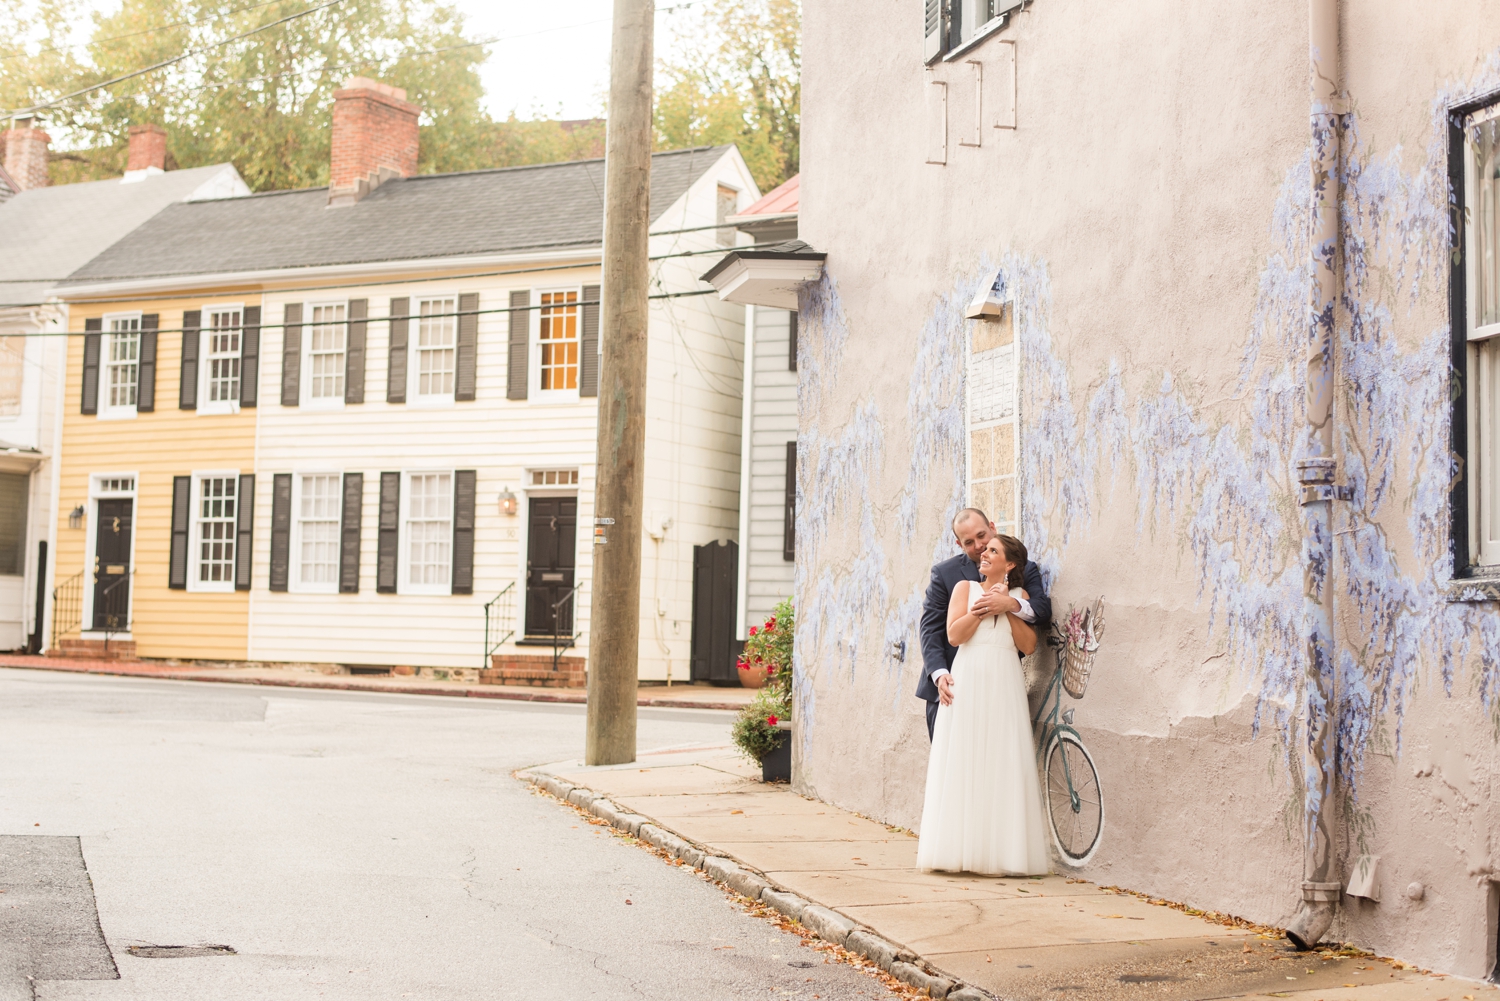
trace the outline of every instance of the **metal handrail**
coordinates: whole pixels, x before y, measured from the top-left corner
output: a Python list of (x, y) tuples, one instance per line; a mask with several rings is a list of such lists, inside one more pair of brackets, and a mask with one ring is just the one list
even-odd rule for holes
[(133, 580), (135, 571), (133, 567), (128, 573), (106, 586), (100, 594), (105, 603), (106, 615), (104, 632), (105, 636), (105, 652), (108, 653), (111, 635), (130, 631), (129, 612), (129, 605), (128, 601), (123, 627), (119, 623), (119, 617), (112, 615), (108, 612), (109, 597), (114, 590), (122, 584)]
[[(491, 668), (491, 656), (495, 650), (515, 635), (514, 620), (514, 590), (517, 583), (513, 581), (504, 588), (493, 598), (484, 604), (485, 624), (484, 652), (482, 664), (483, 669)], [(497, 620), (502, 615), (508, 614), (511, 628), (491, 644), (491, 608), (510, 596), (495, 614)], [(505, 623), (503, 620), (496, 623), (496, 632), (503, 628)]]
[(75, 632), (82, 633), (82, 588), (85, 571), (80, 571), (71, 577), (58, 583), (52, 590), (53, 606), (52, 637), (52, 650), (58, 650), (61, 638)]
[(563, 638), (558, 627), (561, 607), (574, 598), (583, 585), (581, 580), (562, 598), (551, 605), (553, 616), (553, 656), (552, 671), (557, 671), (561, 650), (572, 646), (579, 634), (576, 630), (577, 624), (576, 607), (574, 610), (573, 627), (565, 645), (559, 641)]

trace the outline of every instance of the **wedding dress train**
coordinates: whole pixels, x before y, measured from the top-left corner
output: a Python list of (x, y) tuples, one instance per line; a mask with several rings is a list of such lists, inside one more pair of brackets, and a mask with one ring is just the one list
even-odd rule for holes
[[(1005, 875), (1045, 874), (1049, 869), (1049, 851), (1023, 670), (1006, 615), (984, 618), (972, 638), (958, 648), (951, 670), (955, 688), (953, 705), (938, 708), (930, 756), (918, 851), (918, 869)], [(970, 607), (982, 592), (978, 583), (969, 583)], [(1018, 598), (1019, 588), (1008, 592)]]

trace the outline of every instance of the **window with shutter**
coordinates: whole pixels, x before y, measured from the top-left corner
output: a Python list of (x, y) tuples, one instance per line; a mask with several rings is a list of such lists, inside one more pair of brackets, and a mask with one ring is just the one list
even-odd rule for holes
[(414, 351), (413, 403), (438, 403), (454, 400), (457, 373), (458, 301), (456, 297), (422, 298), (416, 304), (416, 331)]
[(1500, 103), (1475, 110), (1452, 128), (1450, 156), (1462, 159), (1457, 165), (1450, 162), (1450, 176), (1462, 207), (1463, 253), (1452, 269), (1452, 287), (1459, 290), (1450, 320), (1455, 333), (1452, 359), (1461, 391), (1453, 396), (1453, 448), (1466, 460), (1456, 465), (1461, 474), (1454, 486), (1453, 542), (1456, 577), (1494, 573), (1500, 566)]
[(537, 326), (538, 367), (537, 400), (568, 400), (576, 398), (578, 390), (580, 339), (579, 292), (575, 290), (541, 292)]
[(424, 594), (447, 594), (452, 593), (454, 528), (454, 474), (450, 471), (413, 471), (405, 474), (402, 533), (403, 539), (400, 589), (403, 593)]
[(401, 477), (400, 472), (382, 472), (380, 482), (379, 514), (377, 548), (377, 593), (396, 593), (398, 589), (399, 536)]
[(453, 544), (453, 561), (451, 594), (473, 594), (475, 524), (475, 506), (477, 470), (457, 470), (454, 475)]
[(192, 410), (197, 409), (199, 370), (198, 364), (201, 318), (201, 310), (191, 310), (183, 312), (182, 327), (182, 347), (180, 359), (179, 396), (179, 409)]
[(138, 412), (154, 412), (156, 372), (157, 334), (159, 323), (159, 314), (145, 314), (141, 318), (140, 350), (136, 408)]
[(240, 476), (236, 470), (195, 475), (193, 479), (192, 546), (189, 563), (188, 588), (195, 591), (233, 591), (236, 587), (239, 566), (237, 556), (240, 527)]
[(292, 495), (292, 474), (274, 474), (273, 487), (270, 547), (269, 589), (274, 592), (288, 592), (289, 578)]
[(338, 472), (299, 474), (295, 483), (293, 500), (296, 516), (294, 521), (292, 546), (295, 564), (292, 575), (294, 589), (302, 592), (333, 593), (339, 589), (341, 569), (342, 546), (341, 525), (344, 503), (342, 478)]
[(582, 288), (581, 310), (579, 392), (580, 397), (597, 397), (600, 371), (599, 336), (601, 286), (588, 284)]
[(528, 353), (530, 338), (530, 290), (511, 291), (509, 298), (510, 311), (508, 315), (509, 328), (507, 370), (507, 398), (513, 400), (527, 400), (530, 375)]
[(80, 413), (86, 415), (97, 414), (98, 406), (100, 362), (102, 343), (102, 318), (92, 318), (85, 321)]
[(207, 414), (235, 413), (241, 400), (243, 332), (243, 309), (238, 306), (205, 309), (204, 329), (199, 342), (199, 365), (202, 383), (199, 389), (198, 411)]
[(174, 476), (173, 481), (169, 558), (169, 589), (184, 589), (188, 586), (189, 535), (191, 516), (191, 504), (192, 476)]
[(344, 593), (357, 593), (359, 589), (363, 486), (363, 473), (347, 473), (343, 475), (339, 556), (339, 592)]
[(349, 404), (360, 404), (364, 402), (368, 299), (353, 299), (348, 302), (349, 321), (345, 370), (344, 403)]
[(406, 403), (408, 371), (408, 346), (410, 299), (406, 297), (391, 298), (389, 309), (389, 358), (386, 402), (391, 403)]
[(258, 396), (258, 368), (260, 352), (261, 310), (257, 305), (244, 308), (241, 344), (239, 405), (243, 407), (256, 407)]
[(790, 311), (788, 315), (789, 319), (789, 334), (788, 367), (789, 371), (797, 372), (798, 338), (798, 319), (799, 315), (797, 311)]
[(477, 337), (479, 296), (473, 292), (458, 296), (456, 372), (455, 379), (455, 401), (472, 401), (476, 398), (477, 380)]
[(310, 304), (307, 309), (308, 322), (303, 330), (307, 353), (306, 366), (308, 393), (307, 404), (317, 406), (341, 405), (348, 400), (347, 386), (350, 325), (349, 316), (350, 303)]
[(294, 407), (299, 405), (302, 346), (302, 320), (303, 308), (301, 303), (289, 303), (284, 306), (281, 387), (281, 406)]
[(102, 339), (98, 382), (99, 414), (106, 417), (130, 417), (137, 412), (142, 336), (141, 328), (142, 313), (104, 316), (105, 332)]
[(797, 485), (797, 444), (795, 440), (786, 443), (785, 466), (783, 547), (783, 557), (785, 561), (795, 561), (795, 516)]
[(255, 474), (244, 474), (239, 477), (236, 499), (236, 536), (234, 556), (235, 565), (234, 590), (249, 590), (252, 582), (254, 497)]
[(944, 29), (944, 12), (948, 0), (924, 0), (924, 29), (925, 33), (924, 56), (925, 62), (929, 64), (937, 61), (946, 51), (946, 33)]

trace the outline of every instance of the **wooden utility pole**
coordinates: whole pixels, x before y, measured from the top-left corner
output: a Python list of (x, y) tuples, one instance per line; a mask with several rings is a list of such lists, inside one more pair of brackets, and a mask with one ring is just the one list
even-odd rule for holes
[(654, 0), (614, 0), (610, 91), (606, 138), (606, 183), (601, 308), (602, 358), (598, 404), (596, 518), (587, 700), (586, 764), (592, 765), (635, 761), (640, 603), (642, 504), (648, 315), (648, 242), (652, 99)]

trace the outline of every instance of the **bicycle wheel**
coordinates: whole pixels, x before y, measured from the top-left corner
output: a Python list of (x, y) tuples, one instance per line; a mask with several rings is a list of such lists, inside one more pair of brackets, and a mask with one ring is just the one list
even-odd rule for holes
[(1057, 847), (1066, 862), (1077, 867), (1088, 861), (1099, 845), (1104, 819), (1102, 794), (1097, 771), (1088, 752), (1074, 734), (1063, 732), (1053, 737), (1045, 757), (1045, 792), (1050, 823)]

